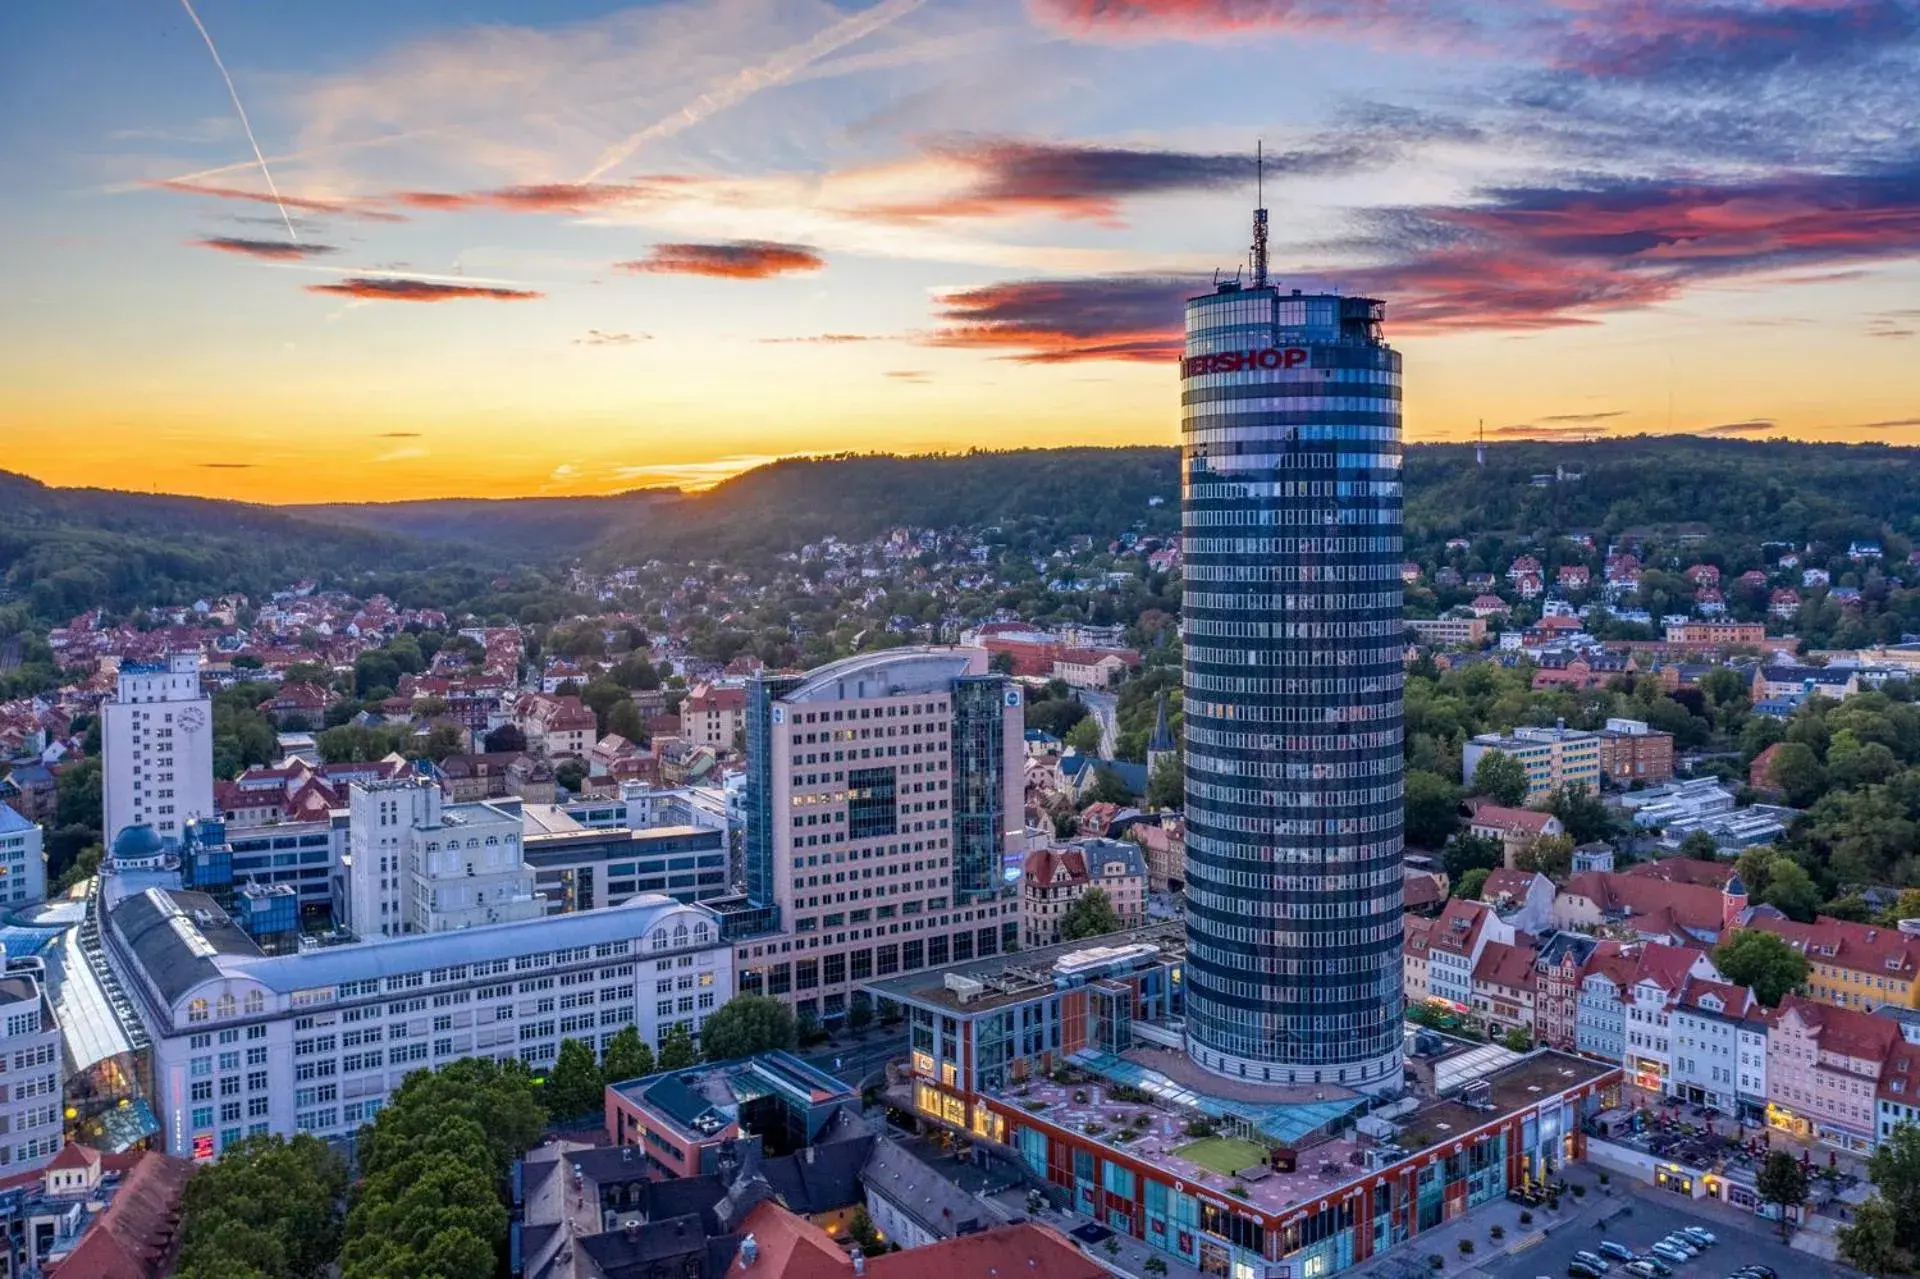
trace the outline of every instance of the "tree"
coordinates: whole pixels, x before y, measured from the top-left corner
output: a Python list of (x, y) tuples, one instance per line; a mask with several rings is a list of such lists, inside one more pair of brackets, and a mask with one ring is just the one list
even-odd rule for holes
[(570, 792), (577, 794), (583, 787), (588, 774), (587, 766), (578, 759), (569, 758), (562, 761), (556, 766), (554, 774), (556, 784)]
[(1614, 816), (1597, 794), (1583, 784), (1571, 783), (1556, 790), (1550, 799), (1549, 810), (1561, 823), (1576, 845), (1608, 840), (1615, 835), (1617, 824)]
[(468, 745), (467, 731), (456, 723), (436, 723), (430, 731), (423, 748), (426, 755), (437, 764), (452, 755), (465, 753)]
[(1060, 920), (1059, 931), (1061, 939), (1069, 941), (1092, 937), (1118, 930), (1122, 925), (1105, 891), (1096, 887), (1089, 887), (1067, 910)]
[(1493, 870), (1504, 866), (1504, 846), (1498, 839), (1463, 832), (1455, 835), (1447, 844), (1442, 855), (1443, 864), (1450, 878), (1457, 881), (1469, 871), (1475, 869)]
[(1840, 1228), (1837, 1237), (1841, 1258), (1856, 1269), (1868, 1274), (1902, 1273), (1910, 1267), (1911, 1257), (1898, 1243), (1895, 1212), (1885, 1199), (1876, 1194), (1859, 1205), (1855, 1211), (1852, 1224)]
[(484, 750), (489, 753), (518, 753), (527, 750), (527, 740), (523, 731), (513, 724), (503, 724), (487, 733), (483, 740)]
[(1157, 809), (1180, 809), (1184, 807), (1184, 770), (1178, 753), (1162, 757), (1151, 772), (1148, 783), (1146, 798), (1148, 806)]
[(1810, 964), (1805, 956), (1776, 934), (1754, 929), (1732, 931), (1713, 951), (1713, 962), (1725, 977), (1736, 986), (1750, 987), (1763, 1005), (1774, 1008), (1786, 994), (1802, 986), (1810, 973)]
[(1506, 1032), (1501, 1041), (1502, 1045), (1510, 1051), (1522, 1053), (1529, 1052), (1533, 1048), (1532, 1036), (1525, 1028), (1516, 1026)]
[(1459, 827), (1460, 789), (1438, 774), (1424, 770), (1415, 769), (1408, 772), (1405, 781), (1405, 838), (1408, 843), (1424, 848), (1442, 848)]
[(1920, 1250), (1920, 1127), (1902, 1122), (1876, 1147), (1868, 1162), (1868, 1175), (1893, 1214), (1896, 1244), (1910, 1253)]
[(542, 1099), (550, 1113), (557, 1117), (574, 1117), (599, 1112), (604, 1105), (605, 1081), (590, 1045), (575, 1038), (562, 1038), (555, 1066), (547, 1076)]
[(1810, 807), (1825, 791), (1827, 783), (1824, 769), (1814, 750), (1804, 742), (1790, 740), (1780, 744), (1768, 766), (1767, 779), (1791, 807)]
[(1535, 871), (1557, 881), (1563, 881), (1571, 873), (1573, 841), (1569, 835), (1539, 835), (1532, 839), (1516, 854), (1515, 864), (1518, 869)]
[(1806, 870), (1786, 855), (1778, 855), (1771, 864), (1766, 902), (1801, 922), (1812, 922), (1817, 914), (1821, 899), (1821, 894)]
[(848, 1029), (855, 1032), (863, 1031), (875, 1018), (870, 1002), (857, 993), (848, 1006), (847, 1021)]
[(1014, 655), (1010, 652), (994, 652), (989, 659), (989, 668), (991, 672), (1009, 676), (1014, 674), (1016, 662)]
[(1134, 795), (1127, 784), (1116, 771), (1110, 768), (1100, 767), (1095, 770), (1095, 782), (1088, 792), (1089, 803), (1109, 803), (1117, 805), (1127, 805), (1133, 801)]
[(1756, 1192), (1761, 1201), (1778, 1205), (1781, 1209), (1781, 1231), (1783, 1239), (1787, 1233), (1786, 1209), (1804, 1204), (1807, 1196), (1808, 1174), (1793, 1154), (1783, 1150), (1774, 1150), (1767, 1158), (1756, 1176)]
[(1068, 729), (1064, 737), (1064, 744), (1075, 749), (1080, 754), (1090, 756), (1098, 756), (1102, 738), (1100, 721), (1091, 715), (1087, 715), (1081, 718)]
[(220, 1160), (199, 1170), (189, 1182), (182, 1200), (184, 1226), (177, 1274), (188, 1279), (221, 1279), (228, 1275), (269, 1276), (273, 1279), (306, 1279), (324, 1275), (339, 1251), (342, 1225), (340, 1205), (348, 1183), (345, 1163), (328, 1145), (309, 1135), (300, 1134), (288, 1140), (275, 1135), (249, 1137), (225, 1150)]
[(1678, 847), (1678, 855), (1705, 860), (1715, 860), (1718, 856), (1718, 844), (1712, 835), (1704, 830), (1697, 829), (1688, 833)]
[(702, 1045), (709, 1060), (722, 1061), (774, 1050), (793, 1050), (797, 1041), (797, 1026), (792, 1008), (774, 996), (742, 994), (733, 997), (708, 1017), (702, 1032)]
[(645, 1043), (635, 1025), (630, 1024), (614, 1035), (605, 1048), (601, 1064), (603, 1078), (610, 1082), (615, 1082), (643, 1077), (654, 1073), (656, 1068), (652, 1049)]
[(1476, 867), (1465, 872), (1454, 884), (1454, 896), (1464, 900), (1480, 900), (1485, 884), (1491, 872), (1485, 867)]
[(1509, 807), (1517, 807), (1524, 803), (1531, 788), (1524, 765), (1517, 759), (1503, 751), (1489, 750), (1482, 753), (1474, 771), (1471, 784), (1474, 792), (1490, 799), (1496, 804)]
[(608, 713), (606, 721), (607, 733), (616, 734), (635, 744), (645, 744), (647, 737), (644, 719), (637, 705), (629, 698), (616, 703)]
[(658, 1055), (658, 1068), (663, 1071), (672, 1071), (688, 1069), (696, 1063), (698, 1055), (685, 1022), (675, 1022), (665, 1037)]

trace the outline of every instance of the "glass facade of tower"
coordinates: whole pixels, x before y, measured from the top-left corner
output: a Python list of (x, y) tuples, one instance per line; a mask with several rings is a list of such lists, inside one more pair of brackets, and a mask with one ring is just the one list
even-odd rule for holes
[(1212, 1071), (1247, 1080), (1395, 1092), (1401, 1083), (1403, 772), (1401, 360), (1381, 337), (1382, 302), (1228, 286), (1187, 303), (1182, 383), (1187, 959), (1187, 1032), (1191, 1056)]

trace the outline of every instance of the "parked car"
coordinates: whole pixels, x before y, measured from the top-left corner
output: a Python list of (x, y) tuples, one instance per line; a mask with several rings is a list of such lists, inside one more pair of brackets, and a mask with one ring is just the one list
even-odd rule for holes
[(1624, 1261), (1633, 1261), (1636, 1256), (1632, 1249), (1621, 1243), (1611, 1240), (1606, 1240), (1597, 1245), (1599, 1251), (1609, 1257)]
[(1704, 1247), (1676, 1230), (1660, 1241), (1665, 1243), (1685, 1254), (1689, 1259), (1704, 1251)]
[(1769, 1266), (1758, 1263), (1752, 1263), (1741, 1269), (1752, 1272), (1762, 1279), (1778, 1279), (1778, 1273)]
[(1717, 1237), (1703, 1227), (1695, 1226), (1681, 1227), (1680, 1233), (1702, 1245), (1711, 1245), (1717, 1243)]
[(1652, 1254), (1673, 1265), (1682, 1265), (1691, 1259), (1691, 1255), (1685, 1250), (1663, 1240), (1653, 1243), (1649, 1249)]
[(1637, 1259), (1642, 1263), (1653, 1268), (1662, 1279), (1672, 1274), (1671, 1265), (1665, 1260), (1650, 1252)]
[(1648, 1261), (1636, 1259), (1625, 1264), (1624, 1270), (1640, 1279), (1660, 1279), (1661, 1273)]
[(1610, 1267), (1610, 1263), (1603, 1257), (1591, 1251), (1582, 1250), (1574, 1253), (1574, 1259), (1583, 1262), (1601, 1272), (1607, 1271)]
[(1603, 1271), (1576, 1257), (1568, 1262), (1567, 1273), (1574, 1279), (1602, 1279)]

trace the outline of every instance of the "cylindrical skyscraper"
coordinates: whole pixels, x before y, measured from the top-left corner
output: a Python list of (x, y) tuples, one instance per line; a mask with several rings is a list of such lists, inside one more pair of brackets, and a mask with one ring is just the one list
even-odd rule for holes
[(1340, 1085), (1376, 1093), (1398, 1091), (1402, 1073), (1403, 628), (1400, 357), (1381, 337), (1381, 301), (1282, 290), (1264, 283), (1264, 238), (1257, 226), (1255, 285), (1228, 284), (1186, 303), (1182, 388), (1187, 956), (1187, 1039), (1192, 1058), (1219, 1075), (1277, 1084)]

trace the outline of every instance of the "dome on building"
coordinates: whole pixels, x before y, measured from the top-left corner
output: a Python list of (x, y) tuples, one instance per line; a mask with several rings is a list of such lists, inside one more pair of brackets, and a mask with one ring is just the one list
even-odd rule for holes
[(112, 854), (116, 861), (129, 862), (148, 860), (161, 856), (164, 850), (161, 838), (150, 824), (125, 826), (114, 838)]

